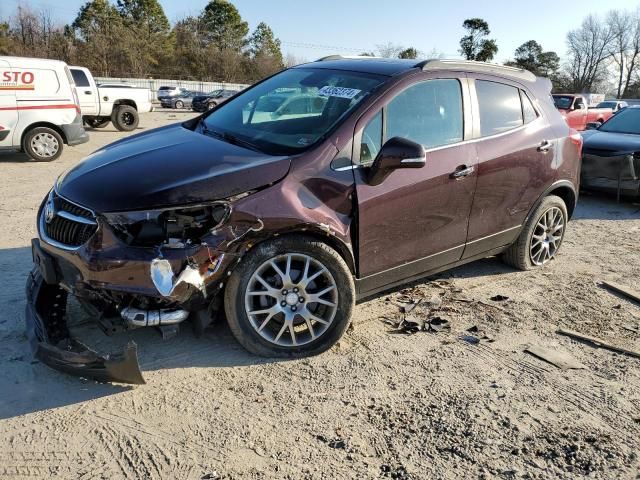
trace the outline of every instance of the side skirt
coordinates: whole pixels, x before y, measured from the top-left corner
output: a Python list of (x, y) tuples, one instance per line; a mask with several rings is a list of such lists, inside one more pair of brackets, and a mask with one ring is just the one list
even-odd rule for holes
[(468, 263), (501, 253), (510, 246), (507, 244), (451, 263), (445, 264), (400, 280), (386, 284), (375, 285), (375, 281), (380, 274), (362, 279), (355, 279), (356, 289), (356, 302), (360, 303), (379, 293), (391, 290), (399, 286), (427, 277), (432, 276), (438, 273), (464, 265)]

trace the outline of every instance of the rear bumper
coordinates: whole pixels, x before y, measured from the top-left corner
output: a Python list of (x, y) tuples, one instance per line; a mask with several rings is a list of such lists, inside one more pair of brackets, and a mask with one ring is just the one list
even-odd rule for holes
[(85, 130), (83, 126), (82, 116), (79, 114), (77, 114), (74, 120), (71, 124), (61, 125), (63, 131), (66, 139), (66, 143), (70, 146), (72, 146), (88, 142), (89, 140), (89, 135)]
[(145, 384), (138, 364), (136, 343), (131, 342), (122, 353), (101, 355), (71, 337), (68, 330), (65, 317), (67, 293), (57, 285), (46, 284), (39, 270), (35, 269), (28, 276), (26, 287), (27, 302), (25, 311), (26, 331), (35, 358), (52, 368), (72, 375), (90, 378), (104, 382), (113, 382), (133, 384)]

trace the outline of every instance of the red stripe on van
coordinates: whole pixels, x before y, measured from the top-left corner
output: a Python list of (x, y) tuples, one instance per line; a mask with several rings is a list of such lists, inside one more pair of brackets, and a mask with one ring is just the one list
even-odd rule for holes
[(0, 107), (0, 111), (13, 110), (24, 110), (45, 109), (74, 109), (81, 114), (80, 109), (77, 105), (73, 104), (66, 104), (64, 105), (43, 105), (27, 106), (5, 107)]

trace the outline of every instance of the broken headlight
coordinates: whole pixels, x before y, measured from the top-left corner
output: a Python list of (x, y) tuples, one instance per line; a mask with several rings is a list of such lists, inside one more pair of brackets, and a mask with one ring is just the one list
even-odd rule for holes
[(186, 244), (198, 242), (203, 235), (223, 224), (227, 219), (231, 210), (228, 202), (216, 202), (211, 204), (191, 207), (163, 209), (156, 210), (107, 213), (102, 215), (116, 235), (127, 244), (135, 246), (156, 246), (167, 243), (180, 244)]

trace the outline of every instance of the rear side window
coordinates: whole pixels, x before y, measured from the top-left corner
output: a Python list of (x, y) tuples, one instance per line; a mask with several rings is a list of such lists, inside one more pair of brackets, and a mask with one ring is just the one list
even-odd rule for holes
[(481, 137), (489, 136), (501, 133), (523, 125), (523, 114), (520, 96), (519, 89), (508, 85), (490, 81), (476, 80), (475, 84), (477, 92), (480, 114)]
[(422, 82), (412, 86), (397, 95), (387, 106), (386, 123), (386, 139), (394, 137), (402, 137), (421, 144), (427, 148), (442, 146), (462, 141), (463, 137), (463, 110), (461, 88), (459, 81), (454, 79), (436, 79)]
[(89, 80), (88, 79), (86, 75), (83, 71), (75, 69), (72, 69), (71, 71), (74, 81), (75, 85), (79, 87), (85, 87), (90, 86)]

